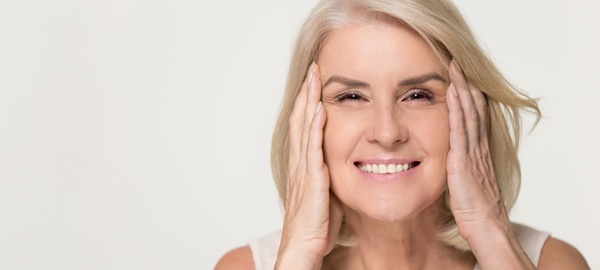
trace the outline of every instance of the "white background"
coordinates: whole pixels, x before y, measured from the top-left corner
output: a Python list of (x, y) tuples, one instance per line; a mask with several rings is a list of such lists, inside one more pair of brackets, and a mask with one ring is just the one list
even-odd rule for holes
[[(299, 27), (316, 1), (276, 0), (238, 1), (132, 1), (0, 0), (0, 269), (212, 269), (220, 257), (229, 250), (281, 227), (281, 212), (269, 165), (270, 140), (283, 90), (292, 44)], [(540, 105), (545, 117), (535, 131), (525, 139), (521, 154), (523, 170), (522, 193), (511, 218), (547, 232), (576, 246), (584, 255), (592, 268), (600, 268), (600, 197), (598, 193), (600, 177), (600, 105), (600, 63), (600, 2), (593, 0), (559, 1), (537, 0), (515, 0), (495, 1), (459, 0), (458, 5), (503, 72), (522, 89), (541, 99)]]

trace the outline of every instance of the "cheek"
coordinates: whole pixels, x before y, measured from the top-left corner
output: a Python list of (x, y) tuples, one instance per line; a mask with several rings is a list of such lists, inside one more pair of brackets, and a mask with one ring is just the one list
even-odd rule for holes
[(350, 161), (350, 157), (355, 150), (360, 141), (365, 125), (358, 117), (351, 112), (340, 110), (331, 109), (327, 110), (327, 120), (324, 129), (323, 149), (324, 155), (324, 159), (329, 171), (332, 191), (347, 205), (352, 196), (355, 184), (351, 179), (354, 166)]
[(448, 112), (446, 108), (441, 106), (435, 110), (416, 112), (410, 118), (412, 128), (410, 130), (412, 139), (416, 140), (422, 150), (427, 153), (428, 158), (436, 159), (445, 160), (450, 147), (450, 141), (449, 136), (450, 132), (449, 123)]
[(446, 161), (450, 145), (450, 140), (449, 136), (450, 132), (448, 113), (446, 109), (442, 107), (438, 110), (424, 111), (416, 112), (410, 119), (410, 135), (419, 148), (425, 155), (425, 159), (420, 176), (420, 180), (423, 185), (414, 189), (419, 190), (420, 198), (425, 201), (426, 206), (437, 200), (447, 187)]
[(326, 108), (327, 118), (324, 129), (323, 147), (325, 163), (328, 165), (336, 165), (345, 162), (348, 158), (350, 154), (354, 149), (361, 136), (361, 127), (365, 128), (358, 120), (347, 112), (336, 110), (327, 110)]

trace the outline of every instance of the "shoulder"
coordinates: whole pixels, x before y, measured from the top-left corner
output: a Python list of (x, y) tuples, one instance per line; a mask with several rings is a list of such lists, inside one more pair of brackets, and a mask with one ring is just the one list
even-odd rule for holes
[(574, 247), (567, 243), (558, 239), (550, 237), (545, 243), (540, 256), (538, 267), (538, 269), (544, 270), (563, 269), (590, 269), (582, 254)]
[(255, 268), (251, 250), (249, 246), (245, 246), (238, 248), (234, 249), (225, 254), (216, 265), (215, 270), (241, 269), (244, 270), (254, 270)]

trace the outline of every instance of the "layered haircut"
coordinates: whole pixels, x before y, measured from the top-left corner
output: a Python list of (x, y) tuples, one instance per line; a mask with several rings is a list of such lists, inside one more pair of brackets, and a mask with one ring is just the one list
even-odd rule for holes
[[(522, 129), (522, 112), (527, 111), (533, 113), (539, 121), (541, 114), (537, 102), (518, 89), (504, 77), (478, 44), (467, 24), (455, 5), (448, 0), (322, 0), (314, 8), (304, 24), (296, 41), (288, 75), (285, 92), (272, 140), (271, 159), (271, 168), (279, 194), (285, 208), (289, 157), (289, 118), (310, 64), (317, 61), (323, 44), (330, 34), (339, 29), (356, 25), (370, 25), (391, 24), (410, 28), (421, 36), (429, 45), (446, 67), (452, 59), (461, 67), (466, 78), (483, 92), (487, 100), (489, 111), (489, 145), (495, 174), (507, 212), (514, 206), (520, 189), (521, 175), (518, 153), (519, 142)], [(445, 217), (443, 228), (438, 234), (440, 241), (464, 251), (470, 250), (466, 241), (460, 234), (449, 207), (446, 190), (445, 194), (446, 204), (443, 210)], [(346, 246), (352, 245), (352, 235), (347, 224), (343, 223), (337, 243)]]

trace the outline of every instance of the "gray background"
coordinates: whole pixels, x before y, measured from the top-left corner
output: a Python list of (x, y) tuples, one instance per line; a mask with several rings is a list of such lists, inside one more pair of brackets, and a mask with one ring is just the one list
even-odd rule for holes
[[(292, 43), (301, 23), (316, 1), (191, 1), (79, 1), (5, 0), (0, 2), (0, 269), (211, 269), (225, 252), (282, 226), (281, 212), (269, 168), (270, 138), (283, 90)], [(461, 0), (456, 2), (503, 72), (522, 89), (542, 99), (540, 106), (546, 116), (535, 131), (525, 139), (522, 150), (523, 187), (511, 219), (548, 232), (571, 243), (583, 253), (592, 268), (600, 268), (599, 180), (600, 170), (599, 80), (600, 66), (599, 1), (589, 0), (564, 1), (528, 0), (493, 1)]]

